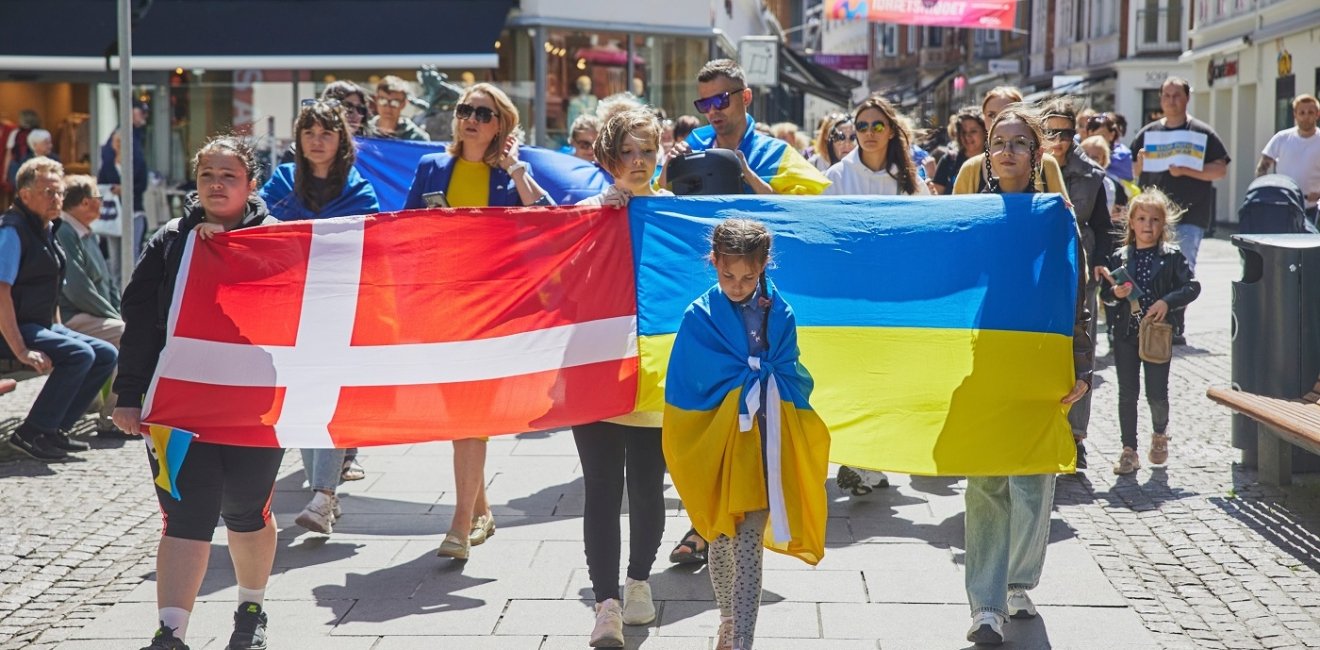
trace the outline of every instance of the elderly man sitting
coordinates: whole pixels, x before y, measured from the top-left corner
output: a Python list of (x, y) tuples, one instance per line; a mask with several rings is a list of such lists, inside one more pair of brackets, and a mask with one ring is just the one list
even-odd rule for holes
[(41, 373), (51, 373), (28, 414), (9, 440), (10, 446), (42, 462), (66, 460), (68, 452), (88, 449), (87, 443), (71, 440), (66, 433), (78, 422), (114, 369), (118, 357), (115, 348), (108, 343), (71, 330), (59, 322), (59, 303), (67, 260), (54, 235), (62, 225), (58, 220), (64, 196), (63, 169), (59, 163), (47, 157), (36, 157), (21, 165), (15, 178), (18, 196), (12, 207), (0, 216), (0, 333), (15, 359)]

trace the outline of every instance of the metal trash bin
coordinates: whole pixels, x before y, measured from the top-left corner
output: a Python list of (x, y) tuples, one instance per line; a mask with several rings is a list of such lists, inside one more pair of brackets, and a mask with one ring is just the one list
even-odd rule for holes
[[(1276, 398), (1295, 399), (1309, 393), (1320, 375), (1320, 234), (1259, 234), (1233, 236), (1231, 240), (1241, 253), (1243, 278), (1232, 283), (1232, 384), (1237, 389)], [(1243, 464), (1255, 467), (1257, 423), (1244, 415), (1234, 414), (1232, 424), (1232, 446), (1242, 450)], [(1294, 446), (1293, 467), (1298, 472), (1320, 472), (1320, 457)]]

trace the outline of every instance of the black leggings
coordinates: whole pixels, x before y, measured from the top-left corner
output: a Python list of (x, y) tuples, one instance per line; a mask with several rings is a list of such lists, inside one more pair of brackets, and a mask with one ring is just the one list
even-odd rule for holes
[(1121, 440), (1124, 447), (1137, 448), (1137, 404), (1140, 393), (1138, 373), (1144, 368), (1147, 399), (1150, 408), (1154, 433), (1163, 434), (1167, 428), (1169, 417), (1169, 406), (1168, 387), (1171, 363), (1156, 364), (1140, 360), (1138, 338), (1126, 336), (1116, 332), (1113, 345), (1118, 378), (1119, 406), (1119, 419)]
[(621, 551), (620, 517), (626, 476), (629, 509), (630, 549), (627, 576), (635, 580), (648, 579), (664, 534), (665, 504), (663, 495), (665, 467), (660, 428), (636, 427), (604, 422), (573, 426), (574, 439), (579, 453), (585, 482), (584, 535), (587, 563), (597, 603), (620, 596), (618, 575)]
[[(189, 448), (177, 478), (177, 487), (181, 500), (175, 500), (168, 490), (155, 486), (164, 522), (163, 536), (208, 542), (212, 540), (217, 518), (223, 517), (226, 527), (233, 532), (255, 532), (263, 529), (270, 521), (270, 505), (284, 450), (277, 448), (242, 447), (194, 442)], [(149, 453), (149, 463), (154, 478), (158, 465), (156, 459)]]

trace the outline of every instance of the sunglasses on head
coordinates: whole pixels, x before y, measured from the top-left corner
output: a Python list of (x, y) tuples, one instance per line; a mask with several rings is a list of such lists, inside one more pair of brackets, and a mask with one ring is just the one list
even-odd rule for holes
[(724, 92), (711, 96), (698, 99), (694, 101), (694, 106), (699, 113), (706, 113), (712, 110), (723, 110), (728, 108), (731, 103), (731, 97), (736, 93), (741, 93), (744, 89), (741, 88)]
[(857, 138), (855, 133), (846, 134), (835, 131), (830, 133), (829, 138), (831, 142), (853, 141), (855, 142)]
[(316, 99), (311, 98), (301, 100), (300, 105), (302, 107), (312, 106), (318, 104), (323, 104), (333, 109), (340, 108), (357, 113), (360, 116), (364, 117), (368, 114), (368, 110), (366, 106), (361, 104), (348, 103), (337, 99)]
[(878, 134), (883, 132), (888, 127), (882, 120), (876, 120), (871, 122), (859, 121), (854, 122), (854, 126), (859, 133), (867, 131)]
[(455, 116), (461, 120), (474, 119), (478, 122), (484, 124), (490, 123), (497, 115), (494, 110), (487, 107), (475, 107), (469, 104), (464, 103), (456, 104), (455, 111)]

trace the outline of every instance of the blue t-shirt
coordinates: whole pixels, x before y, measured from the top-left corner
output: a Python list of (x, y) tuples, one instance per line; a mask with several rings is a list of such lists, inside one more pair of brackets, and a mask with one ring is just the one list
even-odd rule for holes
[(12, 286), (17, 278), (21, 255), (21, 245), (18, 233), (13, 228), (3, 227), (0, 231), (0, 282), (8, 284)]

